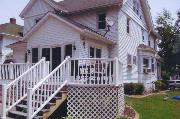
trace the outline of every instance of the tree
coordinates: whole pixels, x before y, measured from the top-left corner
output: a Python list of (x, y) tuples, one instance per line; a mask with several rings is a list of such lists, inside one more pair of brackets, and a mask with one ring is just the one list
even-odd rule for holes
[(176, 63), (176, 69), (178, 74), (180, 74), (180, 9), (177, 13), (178, 18), (175, 23), (174, 29), (175, 31), (175, 37), (174, 48)]
[(156, 20), (156, 29), (161, 37), (161, 39), (158, 45), (160, 49), (158, 53), (163, 60), (162, 65), (162, 77), (167, 79), (168, 78), (169, 80), (169, 76), (175, 71), (176, 67), (174, 56), (174, 52), (173, 51), (174, 47), (175, 31), (174, 33), (173, 19), (170, 12), (168, 10), (164, 9), (163, 10), (158, 16)]

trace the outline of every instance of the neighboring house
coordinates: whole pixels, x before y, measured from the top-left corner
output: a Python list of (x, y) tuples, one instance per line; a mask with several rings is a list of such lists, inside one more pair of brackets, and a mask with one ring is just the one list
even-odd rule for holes
[[(156, 49), (159, 36), (154, 30), (153, 24), (150, 12), (150, 8), (148, 4), (147, 0), (97, 0), (92, 2), (92, 0), (65, 0), (60, 2), (56, 2), (52, 0), (30, 0), (30, 1), (21, 13), (20, 15), (24, 20), (24, 37), (21, 39), (24, 41), (7, 46), (12, 48), (14, 52), (14, 61), (24, 61), (20, 55), (25, 56), (27, 52), (27, 61), (36, 64), (17, 79), (14, 85), (25, 88), (24, 89), (22, 96), (26, 97), (28, 103), (20, 106), (27, 109), (27, 113), (22, 113), (15, 111), (10, 111), (9, 116), (20, 115), (31, 119), (41, 112), (46, 115), (46, 119), (53, 113), (52, 108), (41, 110), (48, 105), (51, 99), (55, 98), (55, 95), (66, 86), (68, 91), (67, 106), (68, 114), (74, 118), (88, 118), (113, 119), (119, 114), (123, 114), (124, 108), (124, 100), (123, 83), (143, 83), (147, 90), (151, 90), (153, 86), (153, 81), (160, 79), (160, 64)], [(23, 100), (22, 98), (15, 100), (3, 114), (4, 115), (13, 107)], [(18, 45), (23, 45), (27, 48), (22, 48), (21, 54), (20, 54)], [(50, 68), (44, 68), (49, 62)], [(45, 57), (48, 62), (45, 62), (41, 57)], [(46, 74), (49, 69), (50, 73)], [(40, 118), (45, 118), (44, 115)], [(72, 58), (67, 58), (69, 56)]]
[[(16, 24), (16, 19), (12, 18), (10, 18), (10, 22), (9, 23), (1, 24), (0, 25), (0, 64), (3, 64), (7, 57), (10, 57), (11, 53), (12, 55), (12, 51), (11, 49), (6, 47), (8, 45), (14, 43), (18, 41), (22, 38), (23, 27), (19, 25)], [(9, 60), (8, 58), (7, 60)]]

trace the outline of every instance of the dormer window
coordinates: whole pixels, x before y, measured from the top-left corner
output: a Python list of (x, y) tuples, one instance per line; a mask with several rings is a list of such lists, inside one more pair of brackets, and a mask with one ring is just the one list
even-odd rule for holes
[(98, 29), (106, 29), (106, 13), (99, 13), (98, 16)]

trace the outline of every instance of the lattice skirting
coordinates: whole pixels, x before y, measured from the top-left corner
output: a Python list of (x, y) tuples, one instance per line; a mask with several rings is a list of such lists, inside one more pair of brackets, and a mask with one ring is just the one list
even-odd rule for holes
[(115, 119), (116, 116), (120, 114), (123, 114), (124, 110), (124, 90), (123, 86), (115, 87), (111, 86), (105, 87), (106, 86), (100, 87), (89, 87), (73, 86), (69, 86), (68, 89), (68, 104), (67, 102), (68, 108), (68, 115), (72, 117), (74, 118), (72, 119)]

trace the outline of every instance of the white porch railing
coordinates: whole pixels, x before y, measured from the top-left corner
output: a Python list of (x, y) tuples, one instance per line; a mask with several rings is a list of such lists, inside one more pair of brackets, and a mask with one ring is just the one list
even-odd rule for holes
[(49, 101), (66, 85), (68, 76), (69, 74), (69, 68), (70, 62), (69, 58), (66, 58), (61, 64), (48, 75), (35, 86), (36, 87), (30, 88), (28, 90), (28, 97), (27, 95), (28, 103), (28, 119), (32, 119)]
[(21, 75), (9, 84), (7, 85), (3, 85), (2, 88), (2, 105), (3, 109), (2, 116), (5, 117), (6, 117), (6, 113), (11, 109), (23, 99), (27, 96), (27, 89), (29, 88), (33, 88), (42, 78), (48, 74), (49, 74), (49, 62), (47, 62), (46, 63), (45, 58), (43, 58), (37, 63), (33, 66), (27, 70)]
[(14, 79), (13, 80), (20, 76), (22, 74), (26, 71), (35, 64), (33, 63), (12, 63), (8, 64), (1, 64), (0, 67), (0, 80), (4, 80), (8, 79), (6, 80), (10, 80)]
[(115, 85), (119, 83), (122, 83), (122, 80), (119, 79), (122, 74), (122, 70), (118, 70), (122, 68), (122, 62), (121, 64), (117, 58), (111, 59), (100, 59), (96, 58), (90, 59), (90, 58), (88, 59), (71, 59), (70, 68), (71, 69), (70, 73), (70, 77), (68, 82), (71, 84), (75, 84), (92, 85)]
[(38, 112), (42, 110), (44, 106), (48, 104), (51, 99), (67, 84), (74, 85), (97, 85), (95, 86), (102, 85), (117, 85), (122, 84), (122, 70), (119, 69), (122, 68), (122, 65), (117, 58), (113, 59), (74, 59), (66, 58), (62, 63), (47, 76), (42, 80), (34, 87), (28, 89), (27, 99), (28, 101), (28, 119), (32, 119)]

